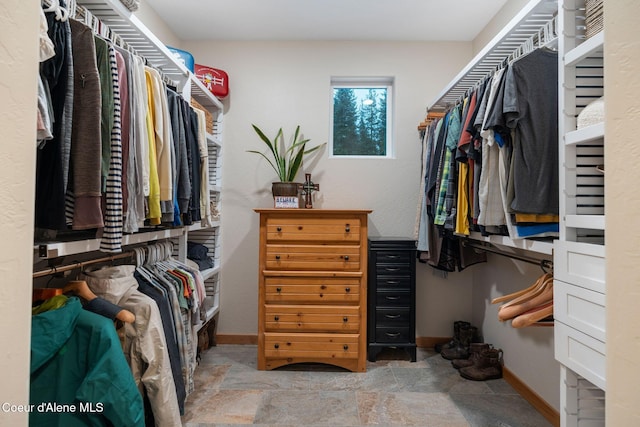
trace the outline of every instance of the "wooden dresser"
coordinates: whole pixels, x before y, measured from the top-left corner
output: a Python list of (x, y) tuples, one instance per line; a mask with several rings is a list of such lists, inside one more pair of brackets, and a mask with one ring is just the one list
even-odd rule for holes
[(292, 363), (311, 362), (331, 364), (361, 373), (366, 370), (367, 232), (367, 217), (369, 210), (283, 209), (255, 209), (260, 215), (258, 369), (268, 370)]

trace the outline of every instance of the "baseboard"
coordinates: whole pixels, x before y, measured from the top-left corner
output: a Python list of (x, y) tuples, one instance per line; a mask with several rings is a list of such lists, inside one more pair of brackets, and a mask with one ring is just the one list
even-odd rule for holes
[(558, 411), (557, 411), (551, 406), (540, 396), (536, 392), (530, 388), (509, 370), (505, 367), (503, 367), (503, 377), (507, 383), (508, 383), (526, 400), (552, 424), (556, 427), (560, 427), (560, 416)]
[(258, 341), (257, 335), (236, 335), (216, 334), (216, 344), (232, 344), (257, 345)]
[(437, 344), (443, 344), (451, 341), (452, 337), (416, 337), (416, 343), (417, 347), (422, 348), (433, 348)]

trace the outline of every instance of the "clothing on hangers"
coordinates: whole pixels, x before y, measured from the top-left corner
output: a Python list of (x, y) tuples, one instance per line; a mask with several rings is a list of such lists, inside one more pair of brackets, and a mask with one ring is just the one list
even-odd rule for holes
[[(121, 348), (120, 342), (110, 319), (82, 309), (80, 302), (77, 297), (70, 297), (63, 307), (32, 316), (31, 339), (30, 404), (36, 407), (43, 404), (75, 405), (76, 411), (31, 411), (29, 420), (31, 425), (40, 426), (62, 425), (66, 426), (113, 425), (143, 427), (145, 422), (142, 399)], [(95, 411), (81, 410), (79, 405), (86, 405)]]

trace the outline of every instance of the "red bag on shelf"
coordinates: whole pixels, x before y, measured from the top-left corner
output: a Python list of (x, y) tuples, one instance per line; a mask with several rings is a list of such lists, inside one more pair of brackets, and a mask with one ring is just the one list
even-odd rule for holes
[(195, 75), (215, 97), (223, 98), (228, 95), (228, 77), (227, 73), (221, 70), (198, 64), (195, 64)]

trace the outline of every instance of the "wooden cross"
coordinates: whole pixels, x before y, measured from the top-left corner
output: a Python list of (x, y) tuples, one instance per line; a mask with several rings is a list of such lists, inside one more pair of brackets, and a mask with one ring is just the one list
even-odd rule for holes
[(305, 181), (303, 184), (299, 184), (299, 188), (301, 189), (305, 199), (305, 208), (312, 208), (312, 191), (319, 191), (319, 184), (314, 184), (311, 180), (311, 174), (306, 172), (305, 177)]

